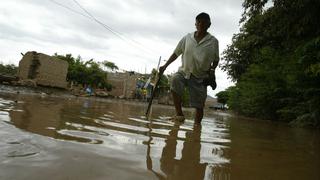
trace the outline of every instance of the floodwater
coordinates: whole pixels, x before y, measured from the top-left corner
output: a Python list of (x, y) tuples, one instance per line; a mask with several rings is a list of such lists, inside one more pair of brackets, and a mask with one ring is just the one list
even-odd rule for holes
[(87, 98), (43, 96), (32, 94), (25, 95), (21, 94), (0, 93), (0, 180), (51, 179), (59, 180), (72, 179), (168, 179), (172, 180), (176, 179), (247, 180), (281, 180), (286, 179), (295, 180), (320, 180), (320, 131), (290, 128), (283, 124), (254, 120), (246, 120), (221, 112), (207, 111), (201, 125), (195, 125), (192, 119), (193, 113), (190, 109), (185, 109), (187, 118), (184, 123), (171, 122), (167, 118), (175, 112), (171, 106), (153, 105), (152, 116), (148, 121), (144, 115), (147, 105), (141, 102)]

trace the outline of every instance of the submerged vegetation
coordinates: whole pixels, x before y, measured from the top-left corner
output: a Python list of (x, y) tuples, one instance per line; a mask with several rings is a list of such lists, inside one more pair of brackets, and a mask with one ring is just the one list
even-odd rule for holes
[(233, 36), (232, 42), (223, 53), (224, 62), (221, 67), (224, 69), (236, 84), (220, 94), (226, 96), (229, 108), (243, 115), (265, 119), (289, 122), (294, 125), (320, 127), (320, 27), (320, 22), (318, 18), (320, 6), (320, 1), (314, 0), (273, 0), (273, 6), (266, 8), (265, 6), (268, 0), (246, 0), (243, 4), (244, 12), (240, 21), (241, 25), (240, 32)]

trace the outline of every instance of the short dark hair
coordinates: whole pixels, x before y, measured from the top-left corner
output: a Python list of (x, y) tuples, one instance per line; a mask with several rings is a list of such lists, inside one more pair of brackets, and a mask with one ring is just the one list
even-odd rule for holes
[(204, 12), (201, 13), (196, 16), (196, 20), (202, 19), (207, 20), (210, 22), (211, 22), (210, 19), (210, 18), (209, 14), (208, 14)]

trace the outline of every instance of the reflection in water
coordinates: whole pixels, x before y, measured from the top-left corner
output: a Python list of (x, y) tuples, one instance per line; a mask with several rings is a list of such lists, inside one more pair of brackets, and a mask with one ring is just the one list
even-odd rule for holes
[[(212, 164), (208, 166), (208, 162), (200, 162), (201, 158), (201, 132), (202, 126), (200, 125), (194, 124), (192, 130), (184, 130), (179, 127), (184, 124), (180, 122), (175, 122), (171, 128), (168, 135), (165, 140), (165, 144), (162, 150), (160, 161), (160, 168), (163, 173), (156, 172), (153, 168), (152, 163), (152, 159), (150, 155), (152, 139), (152, 136), (149, 136), (149, 139), (146, 143), (148, 147), (147, 154), (147, 168), (151, 171), (160, 179), (200, 179), (228, 180), (230, 179), (229, 172), (224, 168), (220, 168), (224, 166), (215, 166)], [(177, 154), (178, 141), (184, 140), (183, 145), (181, 152), (181, 157), (182, 158), (178, 159)], [(179, 138), (179, 131), (185, 131), (185, 139)], [(212, 151), (216, 151), (213, 148)]]
[(151, 135), (152, 127), (152, 123), (150, 122), (149, 126), (148, 137), (149, 137), (148, 141), (146, 141), (143, 143), (147, 145), (147, 152), (146, 161), (147, 169), (153, 173), (160, 179), (165, 179), (165, 175), (164, 177), (161, 173), (159, 173), (154, 170), (153, 169), (153, 164), (152, 159), (150, 155), (151, 151), (151, 147), (152, 141), (153, 139)]
[[(92, 169), (97, 172), (86, 179), (103, 179), (107, 177), (104, 172), (111, 172), (112, 177), (122, 176), (118, 179), (128, 179), (127, 174), (134, 175), (136, 179), (168, 179), (209, 179), (213, 180), (248, 179), (293, 179), (319, 179), (319, 173), (316, 168), (320, 166), (320, 150), (319, 133), (311, 133), (307, 131), (294, 129), (268, 123), (234, 119), (226, 115), (208, 114), (203, 120), (201, 125), (195, 126), (192, 119), (193, 114), (186, 113), (187, 117), (186, 121), (182, 123), (168, 121), (166, 117), (174, 113), (173, 107), (164, 106), (153, 106), (153, 113), (151, 119), (147, 120), (144, 116), (146, 104), (136, 102), (104, 100), (97, 100), (86, 98), (68, 98), (25, 96), (21, 95), (17, 96), (0, 95), (0, 179), (32, 179), (37, 175), (38, 169), (42, 167), (49, 169), (46, 175), (55, 174), (71, 174), (75, 171), (73, 166), (58, 169), (55, 165), (62, 159), (68, 159), (65, 163), (69, 164), (74, 161), (77, 166), (81, 164), (84, 169)], [(11, 178), (15, 177), (16, 165), (20, 165), (22, 170), (26, 166), (36, 171), (23, 178)], [(49, 157), (58, 159), (54, 164), (43, 164)], [(71, 178), (83, 179), (79, 170), (80, 176), (70, 175)], [(63, 142), (62, 150), (56, 148)], [(28, 163), (40, 163), (30, 167)], [(292, 176), (292, 170), (297, 174)], [(14, 163), (11, 158), (15, 158)], [(276, 175), (271, 174), (276, 171)]]
[(200, 151), (201, 147), (200, 142), (201, 129), (201, 125), (195, 125), (193, 131), (186, 131), (186, 138), (183, 144), (182, 154), (181, 159), (177, 160), (176, 155), (177, 137), (180, 125), (180, 123), (175, 123), (170, 132), (169, 135), (165, 141), (167, 143), (163, 149), (160, 161), (162, 170), (166, 174), (169, 179), (179, 179), (177, 178), (186, 179), (203, 179), (205, 172), (205, 170), (207, 163), (200, 163)]
[(232, 171), (231, 178), (233, 179), (246, 180), (249, 176), (253, 179), (294, 179), (298, 180), (305, 179), (310, 179), (315, 180), (320, 179), (320, 173), (319, 169), (320, 165), (320, 146), (319, 131), (308, 130), (304, 129), (296, 129), (291, 127), (287, 127), (277, 123), (258, 121), (248, 121), (244, 120), (240, 121), (235, 119), (230, 123), (231, 147), (230, 157), (231, 159), (231, 167)]

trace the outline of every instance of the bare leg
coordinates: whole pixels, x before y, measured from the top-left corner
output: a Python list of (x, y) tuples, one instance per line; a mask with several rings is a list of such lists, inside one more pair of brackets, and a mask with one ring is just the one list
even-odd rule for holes
[(171, 91), (173, 99), (176, 112), (176, 115), (179, 116), (183, 116), (182, 107), (182, 102), (181, 98), (178, 94), (173, 91)]
[(197, 123), (201, 123), (201, 121), (203, 117), (203, 108), (196, 108), (195, 121)]

